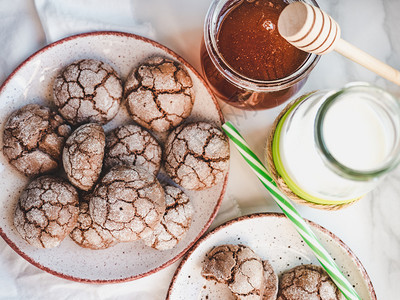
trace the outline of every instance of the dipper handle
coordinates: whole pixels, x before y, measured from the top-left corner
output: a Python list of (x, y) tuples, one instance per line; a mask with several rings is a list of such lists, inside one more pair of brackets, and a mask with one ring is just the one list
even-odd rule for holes
[(341, 32), (340, 27), (333, 18), (318, 8), (300, 1), (289, 4), (282, 12), (278, 21), (278, 29), (281, 36), (294, 46), (301, 50), (319, 55), (328, 53), (334, 50), (353, 61), (363, 66), (395, 84), (400, 85), (400, 72), (356, 47), (340, 38)]

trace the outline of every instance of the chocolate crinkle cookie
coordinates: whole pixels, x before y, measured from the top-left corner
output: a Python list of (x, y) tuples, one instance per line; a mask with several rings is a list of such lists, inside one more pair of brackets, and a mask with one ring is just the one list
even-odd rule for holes
[(278, 300), (335, 300), (337, 299), (344, 300), (345, 298), (327, 274), (321, 267), (312, 265), (300, 265), (284, 273), (280, 277)]
[(79, 201), (77, 192), (73, 186), (59, 178), (51, 176), (43, 176), (36, 179), (29, 184), (22, 193), (16, 208), (14, 216), (14, 224), (21, 237), (32, 245), (39, 248), (50, 248), (58, 246), (63, 239), (69, 234), (76, 225), (79, 211), (78, 205)]
[(202, 272), (202, 276), (208, 280), (212, 280), (221, 283), (226, 284), (236, 299), (272, 300), (276, 298), (278, 286), (278, 278), (270, 265), (267, 261), (262, 261), (249, 247), (242, 245), (232, 245), (228, 244), (215, 247), (207, 254), (203, 264)]
[(66, 124), (63, 118), (59, 115), (46, 107), (35, 104), (29, 104), (12, 113), (5, 124), (3, 138), (3, 152), (5, 156), (14, 167), (27, 176), (33, 176), (50, 172), (56, 170), (59, 166), (61, 159), (61, 153), (66, 139), (69, 135), (71, 131), (70, 126)]
[(178, 244), (181, 239), (185, 236), (190, 227), (193, 213), (193, 207), (187, 195), (183, 191), (176, 187), (172, 186), (166, 186), (164, 187), (166, 203), (166, 211), (161, 221), (150, 235), (144, 238), (145, 244), (158, 250), (167, 250), (172, 248)]
[(165, 145), (164, 160), (165, 160), (164, 167), (169, 176), (178, 184), (187, 189), (194, 190), (202, 190), (213, 186), (223, 181), (226, 172), (229, 166), (229, 145), (227, 137), (217, 128), (209, 123), (201, 122), (184, 124), (173, 130), (168, 137)]
[(136, 68), (132, 70), (126, 81), (124, 94), (126, 99), (126, 105), (130, 114), (134, 121), (146, 128), (152, 130), (159, 132), (165, 132), (179, 125), (183, 120), (189, 116), (192, 110), (194, 99), (193, 83), (189, 75), (183, 66), (178, 62), (162, 57), (153, 57), (141, 64)]
[(54, 100), (59, 112), (67, 121), (73, 125), (77, 125), (89, 122), (95, 122), (104, 124), (114, 118), (119, 109), (123, 91), (121, 80), (115, 70), (109, 65), (101, 61), (92, 59), (83, 59), (72, 63), (65, 68), (56, 79), (54, 85)]
[(111, 233), (117, 240), (122, 242), (138, 240), (150, 234), (159, 223), (164, 214), (166, 206), (164, 193), (161, 185), (153, 174), (142, 168), (123, 166), (116, 166), (111, 169), (100, 181), (97, 185), (90, 200), (89, 207), (90, 214), (94, 222)]
[(89, 123), (81, 126), (76, 129), (67, 140), (63, 152), (63, 161), (64, 169), (70, 182), (79, 189), (86, 191), (90, 191), (98, 179), (102, 169), (105, 144), (105, 136), (104, 131), (101, 125), (94, 123)]
[(91, 195), (90, 193), (82, 193), (80, 200), (79, 209), (79, 213), (76, 226), (70, 234), (71, 239), (76, 242), (79, 246), (96, 250), (109, 248), (117, 243), (117, 241), (109, 231), (103, 228), (97, 224), (93, 222), (89, 212), (89, 203)]
[(104, 160), (104, 165), (107, 170), (114, 166), (119, 165), (125, 165), (136, 166), (144, 168), (156, 176), (160, 168), (162, 154), (162, 150), (156, 139), (148, 132), (139, 126), (133, 124), (118, 127), (107, 134), (106, 139), (105, 155)]

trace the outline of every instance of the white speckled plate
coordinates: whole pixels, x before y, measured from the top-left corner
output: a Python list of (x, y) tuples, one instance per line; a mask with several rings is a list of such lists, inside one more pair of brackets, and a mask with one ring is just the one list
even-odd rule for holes
[[(133, 280), (153, 273), (171, 264), (182, 256), (208, 228), (215, 216), (220, 205), (225, 190), (227, 175), (222, 183), (208, 190), (197, 192), (188, 192), (195, 209), (193, 222), (187, 235), (174, 249), (162, 252), (147, 247), (141, 242), (122, 243), (105, 250), (92, 250), (79, 247), (68, 237), (55, 249), (37, 249), (27, 244), (16, 231), (13, 225), (13, 214), (20, 192), (28, 184), (28, 179), (12, 168), (1, 152), (0, 157), (0, 234), (13, 249), (32, 264), (50, 273), (67, 279), (84, 282), (106, 283)], [(52, 106), (52, 84), (60, 69), (77, 59), (90, 58), (99, 59), (111, 64), (124, 80), (132, 68), (148, 57), (154, 55), (160, 55), (177, 60), (185, 65), (193, 81), (196, 98), (192, 114), (188, 120), (205, 120), (220, 126), (223, 121), (223, 117), (217, 103), (201, 77), (191, 66), (175, 53), (154, 41), (130, 34), (115, 32), (96, 32), (70, 37), (56, 42), (35, 53), (20, 65), (8, 78), (0, 88), (0, 141), (2, 141), (4, 123), (11, 112), (29, 103), (39, 103)], [(104, 128), (108, 130), (122, 124), (132, 123), (123, 105), (117, 117)], [(158, 136), (161, 140), (166, 137)]]
[[(205, 280), (201, 275), (202, 262), (207, 252), (215, 246), (223, 244), (243, 244), (248, 246), (264, 260), (268, 259), (278, 275), (291, 268), (301, 264), (310, 264), (320, 265), (310, 249), (302, 240), (291, 223), (283, 214), (269, 213), (261, 213), (242, 217), (228, 222), (218, 227), (199, 240), (196, 244), (186, 255), (179, 266), (170, 285), (167, 298), (171, 300), (204, 299), (212, 300), (219, 299), (231, 299), (229, 290), (221, 284), (216, 285), (212, 282)], [(362, 300), (370, 299), (376, 300), (374, 289), (367, 273), (361, 263), (351, 250), (337, 237), (326, 229), (315, 223), (308, 221), (324, 247), (328, 250), (344, 274), (355, 287)]]

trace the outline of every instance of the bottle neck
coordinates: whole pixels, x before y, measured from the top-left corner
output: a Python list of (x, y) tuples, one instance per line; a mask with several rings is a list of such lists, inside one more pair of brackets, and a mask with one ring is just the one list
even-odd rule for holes
[(324, 97), (315, 119), (314, 137), (317, 148), (327, 166), (339, 175), (349, 179), (363, 181), (372, 180), (389, 172), (398, 165), (400, 155), (400, 106), (397, 100), (387, 92), (367, 84), (359, 83), (354, 83), (340, 90), (328, 93)]

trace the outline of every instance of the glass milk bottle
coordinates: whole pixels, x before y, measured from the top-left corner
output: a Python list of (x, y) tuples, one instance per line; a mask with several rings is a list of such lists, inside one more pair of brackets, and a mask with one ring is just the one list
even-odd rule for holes
[(289, 188), (296, 194), (307, 201), (320, 204), (341, 204), (351, 202), (361, 197), (373, 189), (380, 182), (383, 177), (399, 163), (400, 141), (400, 104), (393, 96), (381, 89), (364, 83), (352, 83), (340, 90), (324, 92), (316, 92), (302, 98), (289, 109), (280, 120), (275, 131), (272, 148), (275, 167)]

